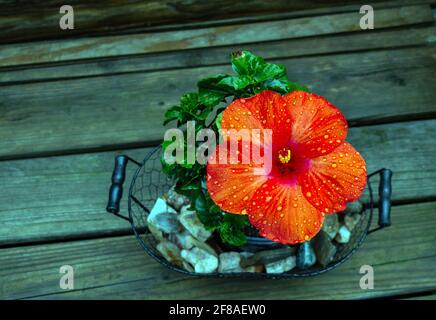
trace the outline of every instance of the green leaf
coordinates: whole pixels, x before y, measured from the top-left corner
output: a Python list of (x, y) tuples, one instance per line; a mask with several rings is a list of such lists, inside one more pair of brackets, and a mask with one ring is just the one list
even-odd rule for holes
[(220, 234), (221, 238), (224, 243), (227, 243), (232, 246), (238, 247), (242, 246), (247, 243), (246, 235), (242, 232), (240, 230), (236, 230), (236, 231), (231, 229), (227, 230), (228, 229), (220, 229)]
[(248, 219), (248, 215), (240, 214), (234, 214), (226, 213), (224, 217), (224, 219), (223, 223), (231, 225), (238, 228), (242, 228), (246, 226), (250, 225), (250, 223)]
[(288, 93), (288, 87), (287, 83), (277, 79), (271, 79), (273, 80), (268, 80), (263, 83), (261, 87), (262, 87), (262, 90), (271, 90), (284, 94)]
[(266, 64), (262, 66), (257, 70), (256, 71), (253, 77), (257, 82), (261, 82), (266, 80), (269, 79), (274, 79), (274, 78), (282, 76), (286, 74), (286, 69), (283, 65), (266, 63)]
[(208, 230), (212, 231), (218, 229), (221, 223), (223, 216), (221, 211), (218, 206), (215, 205), (208, 195), (205, 195), (201, 192), (196, 199), (195, 204), (195, 208), (199, 219)]
[(248, 51), (240, 51), (232, 53), (231, 58), (232, 67), (234, 71), (240, 75), (254, 75), (259, 68), (263, 67), (265, 63), (264, 59), (260, 57), (255, 55)]
[(219, 74), (214, 76), (203, 79), (198, 82), (197, 85), (199, 89), (199, 96), (200, 102), (209, 107), (213, 107), (222, 101), (228, 96), (232, 94), (232, 88), (226, 87), (218, 84), (221, 80), (230, 76), (223, 74)]
[(223, 221), (220, 226), (219, 230), (222, 241), (229, 244), (233, 246), (243, 246), (246, 242), (246, 236), (241, 229), (245, 226), (249, 224), (248, 219), (246, 215), (237, 215), (226, 213), (224, 217)]
[(181, 107), (177, 106), (174, 106), (170, 108), (165, 112), (164, 117), (165, 119), (163, 125), (165, 125), (170, 122), (174, 120), (180, 120), (181, 118)]
[(188, 112), (191, 112), (195, 110), (198, 106), (200, 102), (199, 99), (199, 94), (197, 93), (187, 93), (183, 95), (180, 100), (180, 105), (182, 109)]
[(196, 117), (196, 119), (203, 121), (207, 119), (209, 116), (212, 110), (212, 108), (208, 107), (209, 108), (205, 108), (202, 112), (201, 110)]
[(288, 85), (288, 92), (297, 91), (301, 91), (310, 92), (310, 91), (306, 86), (296, 83), (290, 82)]
[(219, 230), (221, 238), (224, 242), (229, 244), (233, 246), (243, 246), (246, 242), (246, 236), (242, 230), (245, 226), (249, 225), (248, 217), (245, 215), (238, 215), (226, 213), (220, 226)]
[(216, 91), (204, 89), (199, 89), (200, 102), (209, 107), (212, 107), (216, 105), (225, 100), (225, 99), (229, 94), (224, 93)]
[(286, 76), (284, 76), (278, 79), (273, 79), (264, 81), (262, 85), (262, 89), (267, 89), (275, 91), (284, 94), (289, 93), (296, 90), (309, 92), (309, 89), (306, 87), (292, 82), (288, 80)]
[(228, 76), (230, 77), (223, 78), (218, 84), (222, 86), (227, 86), (232, 88), (237, 91), (242, 90), (254, 82), (247, 76)]
[(217, 126), (218, 131), (221, 131), (221, 123), (223, 115), (223, 112), (222, 112), (218, 114), (215, 120), (216, 128)]

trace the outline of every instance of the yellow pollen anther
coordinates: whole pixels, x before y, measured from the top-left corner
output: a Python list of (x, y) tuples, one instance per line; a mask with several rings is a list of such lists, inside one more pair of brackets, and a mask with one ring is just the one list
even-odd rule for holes
[(279, 153), (279, 156), (278, 156), (281, 163), (288, 163), (291, 159), (291, 153), (290, 149), (283, 149), (283, 151), (286, 151), (286, 155), (282, 155), (282, 153)]

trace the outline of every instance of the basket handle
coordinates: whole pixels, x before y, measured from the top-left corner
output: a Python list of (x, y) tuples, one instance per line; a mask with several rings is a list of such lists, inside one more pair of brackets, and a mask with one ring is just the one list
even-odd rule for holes
[(125, 179), (126, 171), (126, 167), (129, 160), (140, 166), (140, 163), (125, 155), (120, 155), (115, 158), (115, 164), (112, 176), (108, 202), (106, 209), (107, 212), (131, 222), (131, 218), (124, 216), (119, 213), (120, 209), (120, 202), (122, 198), (123, 192), (123, 186)]
[(380, 175), (379, 189), (378, 218), (378, 227), (368, 232), (368, 234), (381, 229), (391, 225), (391, 205), (392, 183), (392, 171), (389, 169), (383, 168), (371, 174), (371, 176), (376, 174)]

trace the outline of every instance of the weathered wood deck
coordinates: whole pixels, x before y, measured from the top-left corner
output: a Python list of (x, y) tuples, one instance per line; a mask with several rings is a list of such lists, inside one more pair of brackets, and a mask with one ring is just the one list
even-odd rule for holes
[[(58, 27), (60, 1), (52, 0), (25, 6), (19, 1), (0, 1), (0, 204), (0, 298), (49, 299), (98, 298), (157, 299), (223, 298), (336, 299), (391, 297), (424, 299), (436, 297), (436, 34), (434, 0), (375, 1), (375, 31), (359, 30), (359, 6), (356, 1), (333, 1), (331, 5), (301, 1), (252, 1), (249, 5), (231, 1), (130, 1), (128, 6), (121, 1), (96, 1), (91, 5), (77, 1), (75, 31), (61, 31)], [(199, 77), (229, 70), (228, 54), (237, 49), (246, 49), (287, 66), (289, 78), (305, 84), (316, 93), (323, 95), (342, 109), (350, 123), (349, 140), (365, 156), (369, 172), (384, 167), (393, 169), (392, 227), (370, 235), (360, 250), (348, 261), (337, 269), (318, 277), (292, 280), (249, 280), (192, 278), (169, 271), (146, 255), (134, 238), (128, 223), (104, 212), (114, 155), (126, 153), (139, 160), (162, 139), (165, 128), (161, 126), (164, 110), (176, 102), (181, 94), (194, 88)], [(59, 287), (59, 268), (66, 263), (75, 267), (75, 290), (67, 291)], [(364, 264), (373, 265), (375, 273), (375, 289), (362, 291), (359, 286), (359, 267)]]

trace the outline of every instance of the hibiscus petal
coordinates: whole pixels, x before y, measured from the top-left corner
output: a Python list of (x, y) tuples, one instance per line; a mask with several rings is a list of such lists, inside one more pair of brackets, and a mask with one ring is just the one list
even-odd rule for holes
[[(231, 152), (227, 152), (227, 156), (225, 159), (220, 152), (221, 149), (226, 147), (226, 144), (219, 144), (214, 153), (210, 156), (207, 167), (207, 189), (213, 201), (223, 210), (230, 213), (239, 214), (247, 214), (245, 209), (249, 200), (251, 199), (257, 188), (261, 186), (266, 180), (266, 175), (262, 174), (263, 164), (249, 163), (251, 164), (235, 163), (238, 159), (234, 159)], [(242, 149), (240, 145), (239, 151)], [(221, 163), (225, 160), (226, 163)], [(231, 161), (233, 159), (233, 165)]]
[(345, 209), (346, 203), (359, 199), (365, 187), (367, 178), (365, 161), (362, 157), (348, 142), (343, 142), (339, 147), (329, 154), (312, 159), (309, 171), (300, 177), (299, 181), (302, 187), (303, 193), (311, 204), (323, 212), (328, 213), (332, 213), (339, 212)]
[(226, 130), (257, 129), (271, 129), (273, 137), (274, 144), (282, 145), (282, 142), (287, 142), (291, 134), (292, 123), (291, 122), (291, 113), (289, 107), (281, 95), (273, 91), (265, 90), (254, 96), (249, 98), (238, 99), (234, 101), (224, 110), (221, 122), (221, 127)]
[(292, 118), (292, 140), (301, 145), (305, 156), (311, 158), (330, 153), (332, 151), (345, 141), (348, 127), (346, 120), (342, 113), (333, 105), (324, 98), (317, 95), (301, 91), (295, 91), (282, 97), (291, 108)]
[(312, 206), (303, 195), (299, 185), (288, 185), (280, 183), (277, 179), (271, 178), (256, 190), (247, 207), (250, 222), (259, 230), (260, 235), (273, 241), (285, 244), (294, 244), (303, 242), (309, 240), (319, 232), (323, 222), (324, 214)]

